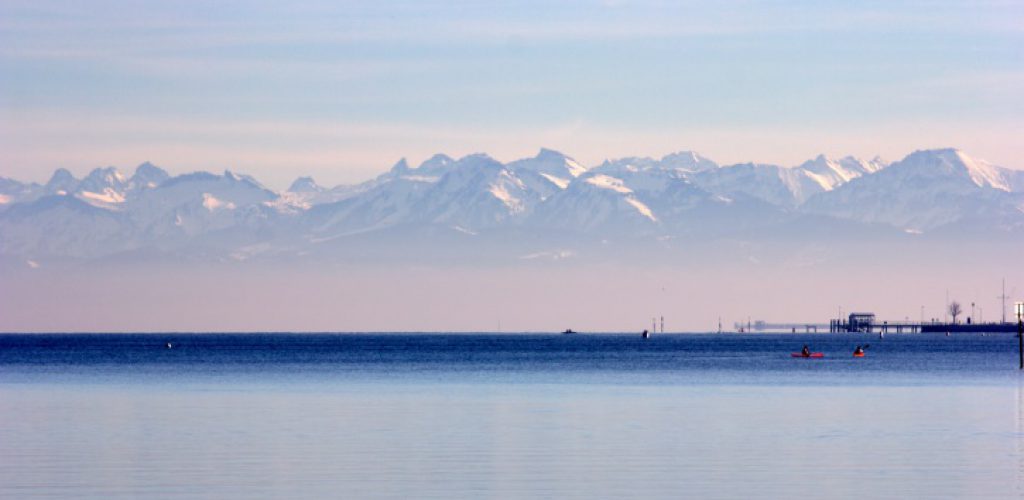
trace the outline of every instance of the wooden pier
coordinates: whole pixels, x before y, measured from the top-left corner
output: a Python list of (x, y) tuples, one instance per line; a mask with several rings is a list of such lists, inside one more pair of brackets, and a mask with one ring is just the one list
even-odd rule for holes
[(999, 333), (1003, 332), (1016, 333), (1018, 326), (1014, 323), (958, 323), (934, 322), (888, 321), (865, 323), (851, 322), (844, 319), (830, 320), (829, 333), (836, 333), (908, 333)]
[(936, 321), (925, 322), (876, 320), (872, 313), (852, 313), (849, 318), (831, 319), (828, 324), (805, 322), (788, 322), (772, 323), (761, 320), (735, 323), (736, 332), (762, 332), (817, 333), (821, 332), (836, 333), (946, 333), (1017, 333), (1017, 324), (996, 322), (986, 323), (951, 323)]

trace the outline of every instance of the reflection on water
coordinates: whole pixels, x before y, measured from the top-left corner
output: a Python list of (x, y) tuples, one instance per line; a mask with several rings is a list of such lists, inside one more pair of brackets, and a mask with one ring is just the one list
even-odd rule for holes
[[(641, 344), (628, 337), (568, 340), (534, 337), (267, 337), (260, 341), (208, 337), (175, 338), (175, 354), (145, 347), (161, 338), (143, 336), (76, 343), (59, 337), (0, 340), (0, 498), (89, 496), (110, 498), (165, 497), (249, 498), (254, 497), (772, 497), (1020, 497), (1024, 472), (1024, 384), (1014, 368), (1014, 352), (1005, 353), (999, 338), (961, 340), (957, 346), (938, 338), (911, 336), (871, 347), (861, 366), (841, 354), (853, 339), (814, 337), (664, 337)], [(809, 340), (831, 355), (822, 363), (788, 358), (788, 350)]]
[(1017, 466), (1017, 472), (1015, 484), (1015, 492), (1017, 498), (1024, 498), (1024, 375), (1017, 380), (1016, 407), (1016, 437), (1015, 435)]

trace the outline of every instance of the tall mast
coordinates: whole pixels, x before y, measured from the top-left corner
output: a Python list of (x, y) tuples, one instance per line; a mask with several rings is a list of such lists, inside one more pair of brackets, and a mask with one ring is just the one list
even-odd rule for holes
[(998, 297), (1001, 301), (1002, 315), (1002, 323), (1006, 323), (1006, 302), (1007, 298), (1005, 291), (1005, 276), (1002, 280), (1002, 294)]

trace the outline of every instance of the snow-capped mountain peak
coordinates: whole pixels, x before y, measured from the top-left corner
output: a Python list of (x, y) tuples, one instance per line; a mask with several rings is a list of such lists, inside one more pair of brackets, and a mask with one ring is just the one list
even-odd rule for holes
[[(541, 148), (538, 153), (533, 159), (532, 165), (536, 170), (553, 175), (561, 176), (563, 172), (571, 178), (578, 177), (586, 172), (587, 168), (581, 165), (574, 159), (560, 152), (551, 149)], [(546, 171), (548, 170), (554, 170), (554, 172)]]
[(47, 194), (67, 194), (72, 193), (77, 190), (79, 182), (70, 171), (64, 168), (57, 168), (49, 180), (45, 185), (45, 190)]
[(977, 160), (954, 148), (926, 150), (916, 151), (894, 165), (896, 171), (902, 173), (904, 177), (911, 176), (921, 179), (948, 178), (958, 178), (968, 180), (976, 186), (997, 189), (1003, 191), (1011, 191), (1010, 185), (1002, 169), (982, 160)]
[[(537, 181), (541, 183), (547, 182), (559, 189), (565, 189), (572, 180), (586, 173), (587, 169), (571, 158), (559, 152), (550, 149), (542, 148), (535, 157), (517, 160), (507, 164), (510, 170), (527, 178), (539, 176), (543, 180)], [(535, 188), (544, 192), (545, 197), (551, 193), (540, 185), (536, 185)]]
[(169, 174), (164, 170), (147, 161), (137, 166), (135, 172), (128, 181), (129, 188), (133, 190), (151, 189), (156, 187), (165, 181), (170, 178)]
[(95, 168), (77, 184), (74, 195), (90, 204), (102, 207), (111, 207), (123, 203), (127, 198), (127, 177), (115, 167)]
[(861, 175), (875, 173), (888, 166), (888, 162), (887, 162), (878, 156), (876, 156), (870, 160), (864, 160), (851, 156), (846, 156), (835, 161), (841, 165), (850, 170), (861, 172)]
[[(454, 159), (444, 154), (439, 153), (426, 160), (414, 169), (409, 170), (413, 173), (417, 175), (434, 176), (443, 174), (449, 168), (456, 163)], [(398, 163), (404, 164), (404, 160)]]
[(410, 168), (406, 159), (403, 157), (397, 162), (392, 166), (388, 172), (397, 175), (401, 175), (408, 172)]
[(713, 161), (698, 154), (692, 151), (680, 151), (663, 156), (660, 161), (661, 167), (693, 172), (698, 172), (717, 168), (720, 166)]
[(323, 187), (317, 184), (313, 178), (308, 176), (304, 176), (296, 179), (290, 186), (287, 191), (294, 193), (319, 193), (324, 191)]
[(858, 160), (854, 159), (837, 161), (821, 154), (815, 158), (800, 165), (797, 169), (809, 177), (820, 186), (822, 190), (828, 191), (866, 173), (866, 169), (861, 166)]
[(856, 179), (825, 195), (818, 196), (808, 202), (805, 210), (872, 223), (882, 223), (913, 231), (923, 231), (965, 220), (980, 220), (1011, 228), (1021, 216), (1019, 194), (1012, 192), (1012, 172), (972, 158), (955, 148), (917, 151), (877, 172)]
[(111, 166), (104, 168), (97, 168), (91, 171), (89, 175), (82, 182), (94, 183), (111, 186), (114, 185), (123, 185), (127, 180), (126, 176), (115, 167)]

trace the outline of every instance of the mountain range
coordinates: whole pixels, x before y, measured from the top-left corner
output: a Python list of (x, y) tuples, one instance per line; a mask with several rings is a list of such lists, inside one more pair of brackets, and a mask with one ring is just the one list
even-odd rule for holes
[(655, 245), (684, 255), (688, 246), (713, 244), (744, 245), (790, 237), (808, 242), (890, 241), (940, 241), (966, 234), (992, 241), (1020, 242), (1024, 221), (1024, 172), (992, 165), (955, 149), (919, 150), (896, 162), (819, 156), (793, 168), (759, 163), (721, 165), (694, 152), (679, 152), (657, 159), (632, 157), (606, 161), (589, 169), (560, 152), (543, 149), (534, 157), (503, 163), (481, 153), (456, 159), (439, 154), (412, 168), (404, 159), (376, 178), (354, 185), (323, 187), (307, 176), (297, 179), (284, 193), (268, 189), (253, 177), (228, 171), (218, 174), (202, 172), (173, 176), (151, 163), (143, 163), (129, 176), (114, 167), (97, 168), (81, 179), (59, 168), (44, 185), (0, 177), (0, 257), (36, 264), (47, 259), (81, 260), (112, 259), (128, 256), (228, 260), (350, 257), (354, 253), (434, 256), (484, 253), (493, 251), (514, 258), (566, 258), (585, 248), (621, 245)]

